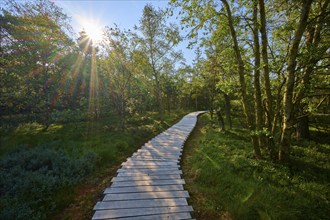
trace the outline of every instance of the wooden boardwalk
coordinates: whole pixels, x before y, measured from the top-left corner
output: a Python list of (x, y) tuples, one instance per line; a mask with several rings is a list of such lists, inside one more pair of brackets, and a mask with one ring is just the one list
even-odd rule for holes
[(117, 176), (111, 180), (112, 183), (110, 187), (105, 189), (104, 193), (105, 195), (102, 201), (97, 203), (94, 208), (95, 212), (92, 218), (94, 220), (103, 219), (140, 220), (163, 219), (170, 220), (191, 219), (192, 207), (188, 205), (187, 200), (189, 196), (188, 192), (184, 190), (185, 181), (181, 177), (182, 172), (179, 164), (184, 143), (193, 129), (197, 121), (197, 116), (204, 112), (194, 112), (183, 117), (181, 121), (171, 127), (148, 142), (122, 164), (120, 169), (117, 170)]

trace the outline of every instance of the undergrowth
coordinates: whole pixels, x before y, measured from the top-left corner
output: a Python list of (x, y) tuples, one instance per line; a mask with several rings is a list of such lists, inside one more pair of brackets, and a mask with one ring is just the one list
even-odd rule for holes
[[(109, 175), (109, 170), (114, 169), (146, 141), (162, 131), (182, 116), (185, 112), (175, 112), (167, 114), (164, 123), (160, 122), (159, 117), (156, 113), (148, 113), (144, 115), (137, 115), (129, 119), (124, 130), (118, 128), (117, 119), (113, 117), (101, 119), (97, 121), (52, 124), (47, 128), (36, 122), (21, 124), (15, 127), (6, 127), (1, 129), (0, 168), (0, 219), (49, 219), (54, 218), (75, 200), (75, 194), (77, 186), (90, 182), (95, 183), (102, 180), (104, 175)], [(96, 203), (93, 199), (98, 195), (88, 196), (88, 204)], [(92, 212), (92, 207), (86, 207), (86, 220)], [(63, 214), (61, 218), (70, 218)], [(81, 204), (86, 201), (77, 201)]]
[(195, 209), (196, 219), (328, 219), (330, 208), (330, 189), (329, 185), (330, 181), (329, 173), (330, 169), (329, 155), (330, 145), (307, 141), (296, 143), (292, 148), (292, 160), (289, 167), (264, 160), (254, 160), (252, 146), (248, 137), (248, 131), (238, 128), (221, 133), (211, 120), (207, 114), (200, 117), (197, 129), (187, 143), (183, 165), (183, 169), (187, 183), (186, 187), (191, 192), (191, 202)]
[(97, 155), (91, 152), (76, 152), (78, 149), (71, 149), (75, 152), (70, 155), (62, 150), (56, 150), (50, 145), (45, 144), (32, 150), (24, 148), (10, 153), (3, 157), (0, 162), (0, 191), (1, 195), (0, 204), (1, 210), (0, 219), (45, 219), (48, 213), (54, 210), (56, 203), (53, 197), (56, 190), (66, 187), (70, 187), (82, 181), (90, 172), (94, 170), (97, 159)]

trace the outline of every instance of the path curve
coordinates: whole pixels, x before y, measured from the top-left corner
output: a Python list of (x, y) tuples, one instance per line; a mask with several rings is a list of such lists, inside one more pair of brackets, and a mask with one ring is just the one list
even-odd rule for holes
[(192, 207), (188, 205), (187, 200), (189, 196), (188, 192), (184, 190), (183, 186), (186, 182), (181, 177), (182, 172), (179, 164), (181, 157), (184, 144), (196, 124), (198, 115), (205, 112), (201, 111), (191, 113), (183, 117), (179, 122), (149, 141), (123, 163), (122, 162), (121, 168), (117, 170), (117, 176), (111, 180), (112, 183), (110, 187), (105, 189), (103, 200), (95, 205), (92, 220), (108, 219), (135, 220), (164, 219), (168, 220), (173, 219), (191, 219)]

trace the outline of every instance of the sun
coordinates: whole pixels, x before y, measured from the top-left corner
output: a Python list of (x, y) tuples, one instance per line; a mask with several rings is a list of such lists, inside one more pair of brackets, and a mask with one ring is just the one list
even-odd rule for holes
[(91, 20), (81, 19), (81, 21), (80, 22), (82, 27), (85, 31), (88, 36), (89, 37), (90, 37), (94, 44), (95, 42), (96, 44), (101, 42), (103, 34), (102, 27), (99, 22), (95, 21), (96, 20)]

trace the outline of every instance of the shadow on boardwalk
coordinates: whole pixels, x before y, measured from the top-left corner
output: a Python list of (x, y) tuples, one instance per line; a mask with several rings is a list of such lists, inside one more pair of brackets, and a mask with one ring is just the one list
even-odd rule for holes
[(117, 170), (117, 176), (111, 180), (112, 183), (110, 187), (105, 189), (103, 200), (97, 203), (94, 208), (95, 212), (92, 220), (103, 219), (130, 219), (134, 220), (163, 219), (191, 219), (192, 207), (188, 205), (187, 200), (189, 196), (188, 192), (184, 190), (183, 186), (186, 182), (181, 177), (182, 172), (179, 165), (182, 153), (184, 143), (195, 126), (197, 121), (197, 116), (204, 112), (194, 112), (185, 116), (176, 124), (171, 127), (148, 142), (122, 164), (120, 169)]

